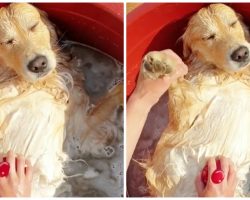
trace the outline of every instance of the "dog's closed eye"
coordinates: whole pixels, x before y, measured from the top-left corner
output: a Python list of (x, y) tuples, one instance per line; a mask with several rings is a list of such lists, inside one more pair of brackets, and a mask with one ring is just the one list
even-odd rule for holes
[(15, 41), (14, 38), (10, 38), (12, 39), (9, 39), (5, 41), (0, 43), (2, 45), (13, 45)]
[(215, 39), (216, 35), (217, 34), (209, 34), (211, 35), (201, 38), (204, 40), (211, 40)]
[(29, 29), (31, 31), (35, 31), (36, 27), (38, 26), (39, 22), (37, 22), (33, 24)]
[(238, 21), (238, 20), (235, 21), (230, 24), (230, 27), (234, 28)]

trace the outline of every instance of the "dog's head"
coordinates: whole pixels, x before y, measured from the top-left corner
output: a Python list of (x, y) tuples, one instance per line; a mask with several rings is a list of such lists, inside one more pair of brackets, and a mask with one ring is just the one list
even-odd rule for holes
[(187, 27), (186, 31), (183, 36), (183, 51), (184, 57), (189, 58), (194, 58), (200, 61), (211, 63), (217, 67), (229, 72), (233, 72), (238, 71), (245, 68), (249, 64), (250, 58), (250, 45), (247, 40), (248, 34), (247, 30), (245, 26), (242, 22), (239, 15), (234, 12), (231, 8), (225, 5), (221, 4), (212, 4), (207, 7), (200, 9), (190, 20)]
[(5, 65), (15, 70), (18, 75), (22, 76), (25, 80), (33, 82), (39, 79), (43, 78), (51, 72), (56, 66), (56, 56), (52, 49), (52, 44), (56, 39), (56, 35), (53, 27), (47, 19), (45, 14), (29, 4), (23, 3), (19, 3), (15, 4), (11, 4), (7, 7), (0, 8), (0, 57)]

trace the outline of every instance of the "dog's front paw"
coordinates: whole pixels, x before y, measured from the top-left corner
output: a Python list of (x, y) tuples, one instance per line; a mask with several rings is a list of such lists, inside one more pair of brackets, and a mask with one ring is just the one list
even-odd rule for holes
[(165, 74), (169, 74), (174, 71), (175, 68), (177, 63), (176, 59), (169, 55), (168, 54), (167, 50), (162, 50), (164, 51), (154, 51), (150, 52), (144, 56), (142, 63), (142, 71), (144, 78), (156, 79), (161, 77), (165, 75)]

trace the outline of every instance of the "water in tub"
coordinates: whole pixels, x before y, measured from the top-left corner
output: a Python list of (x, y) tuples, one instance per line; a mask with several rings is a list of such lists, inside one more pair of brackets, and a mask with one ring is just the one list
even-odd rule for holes
[[(100, 130), (102, 133), (111, 135), (112, 139), (106, 147), (96, 153), (87, 153), (84, 149), (85, 144), (81, 144), (80, 139), (75, 136), (71, 136), (67, 135), (64, 145), (64, 150), (69, 157), (65, 163), (64, 168), (65, 178), (65, 182), (57, 189), (56, 196), (65, 197), (106, 197), (104, 196), (116, 197), (123, 196), (123, 109), (122, 105), (117, 105), (106, 121), (103, 121), (95, 128)], [(83, 87), (90, 98), (89, 107), (89, 112), (99, 104), (97, 103), (115, 87), (123, 82), (123, 66), (118, 61), (106, 54), (98, 50), (83, 44), (70, 41), (65, 41), (62, 50), (70, 54), (70, 61), (73, 66), (79, 69), (79, 73), (82, 73), (84, 81)]]

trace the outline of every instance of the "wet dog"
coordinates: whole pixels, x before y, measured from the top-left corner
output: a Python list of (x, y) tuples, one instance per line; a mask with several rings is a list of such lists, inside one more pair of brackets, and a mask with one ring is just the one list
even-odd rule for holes
[[(198, 173), (204, 166), (208, 157), (223, 155), (232, 159), (236, 166), (239, 182), (236, 188), (235, 196), (248, 196), (249, 180), (248, 176), (250, 164), (250, 151), (248, 143), (250, 136), (249, 131), (250, 127), (249, 122), (250, 113), (248, 109), (250, 105), (250, 81), (249, 56), (250, 44), (248, 43), (249, 35), (246, 27), (241, 20), (240, 15), (236, 13), (228, 6), (221, 4), (212, 4), (198, 11), (190, 20), (183, 36), (183, 51), (186, 63), (189, 69), (188, 74), (171, 85), (169, 89), (169, 100), (168, 104), (169, 112), (169, 122), (168, 126), (162, 135), (158, 143), (152, 159), (147, 163), (146, 170), (146, 175), (152, 195), (161, 196), (198, 196), (195, 187), (195, 179)], [(141, 72), (144, 78), (150, 78), (155, 79), (165, 74), (170, 74), (175, 68), (175, 61), (167, 57), (163, 50), (160, 52), (150, 52), (144, 58), (142, 65)]]
[[(105, 121), (110, 119), (110, 115), (118, 100), (121, 104), (121, 98), (111, 98), (105, 97), (99, 102), (98, 111), (93, 108), (91, 113), (88, 112), (89, 104), (89, 98), (83, 87), (83, 77), (67, 60), (67, 55), (61, 53), (57, 40), (57, 36), (54, 25), (48, 20), (46, 14), (29, 4), (23, 3), (16, 3), (0, 9), (0, 91), (0, 152), (3, 154), (11, 149), (18, 154), (22, 154), (30, 159), (34, 168), (34, 173), (32, 187), (32, 196), (53, 196), (57, 187), (63, 182), (64, 175), (62, 166), (67, 157), (63, 150), (63, 145), (65, 137), (71, 135), (82, 138), (78, 140), (83, 145), (86, 141), (85, 152), (91, 154), (96, 154), (100, 157), (105, 156), (105, 149), (111, 139), (109, 134), (100, 133), (94, 126), (96, 123)], [(119, 87), (115, 94), (121, 95), (123, 90)], [(106, 100), (109, 101), (109, 108), (104, 108), (107, 104)], [(105, 113), (108, 109), (109, 113)]]

